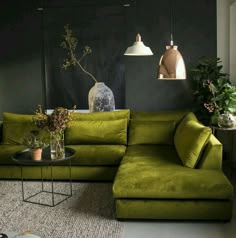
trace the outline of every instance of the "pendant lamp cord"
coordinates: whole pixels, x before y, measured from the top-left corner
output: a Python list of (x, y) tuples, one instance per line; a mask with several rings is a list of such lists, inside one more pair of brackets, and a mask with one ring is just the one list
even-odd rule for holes
[(173, 40), (173, 35), (172, 31), (173, 25), (172, 26), (173, 22), (173, 0), (170, 0), (170, 33), (171, 33), (170, 35), (171, 39), (170, 44), (172, 47), (174, 43)]

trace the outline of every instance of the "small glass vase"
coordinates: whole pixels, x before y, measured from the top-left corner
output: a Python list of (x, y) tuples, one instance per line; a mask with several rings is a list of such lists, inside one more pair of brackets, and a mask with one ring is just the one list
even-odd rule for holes
[(50, 146), (51, 158), (52, 160), (59, 159), (63, 159), (65, 156), (64, 139), (64, 131), (59, 131), (61, 132), (50, 132)]
[(218, 121), (218, 125), (219, 127), (228, 128), (234, 127), (236, 125), (236, 121), (233, 115), (228, 112), (224, 112), (224, 113), (219, 115)]

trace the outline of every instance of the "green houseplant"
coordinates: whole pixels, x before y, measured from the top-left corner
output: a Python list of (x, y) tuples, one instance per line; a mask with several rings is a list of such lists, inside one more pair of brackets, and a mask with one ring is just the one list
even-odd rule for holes
[(32, 159), (36, 160), (40, 160), (41, 158), (42, 153), (42, 149), (46, 148), (48, 145), (49, 144), (45, 143), (39, 135), (39, 131), (35, 130), (31, 130), (29, 135), (23, 138), (23, 140), (22, 144), (30, 150), (32, 154)]
[(194, 104), (193, 105), (193, 109), (197, 115), (200, 120), (204, 123), (209, 124), (217, 124), (219, 115), (226, 112), (232, 113), (236, 113), (236, 87), (232, 85), (229, 79), (229, 75), (221, 71), (223, 67), (220, 58), (201, 57), (198, 61), (195, 67), (191, 69), (192, 87)]

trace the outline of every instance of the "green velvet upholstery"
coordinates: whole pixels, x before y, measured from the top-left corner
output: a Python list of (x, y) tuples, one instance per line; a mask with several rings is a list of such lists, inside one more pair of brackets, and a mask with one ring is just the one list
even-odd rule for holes
[(155, 199), (150, 200), (144, 199), (116, 199), (116, 217), (119, 219), (149, 219), (188, 220), (216, 220), (227, 221), (231, 219), (232, 215), (232, 200), (195, 200), (197, 199), (190, 200), (186, 200), (170, 199), (172, 200), (164, 199)]
[[(71, 126), (65, 130), (65, 141), (67, 146), (77, 150), (72, 161), (71, 174), (73, 180), (98, 181), (113, 181), (113, 195), (115, 199), (116, 211), (116, 217), (120, 219), (156, 219), (217, 220), (230, 220), (232, 215), (232, 205), (233, 187), (222, 172), (222, 145), (208, 129), (200, 124), (193, 113), (186, 111), (158, 112), (130, 112), (128, 109), (110, 112), (82, 113), (75, 113)], [(0, 144), (0, 179), (20, 179), (20, 167), (10, 159), (11, 155), (24, 147), (13, 144)], [(17, 140), (30, 128), (24, 124), (32, 123), (32, 115), (21, 115), (10, 113), (4, 113), (5, 133), (5, 140), (9, 143), (13, 140)], [(69, 176), (68, 161), (53, 166), (53, 177), (57, 180), (67, 180)], [(42, 174), (39, 166), (23, 166), (24, 177), (30, 179), (40, 179)], [(43, 175), (45, 179), (50, 178), (50, 168), (46, 165), (43, 169)], [(23, 131), (19, 128), (14, 128), (14, 123), (22, 127)], [(0, 136), (4, 135), (4, 123), (2, 132)]]
[(191, 120), (183, 120), (178, 126), (174, 137), (174, 141), (177, 152), (184, 165), (190, 168), (195, 168), (199, 160), (205, 146), (209, 140), (212, 132), (210, 128), (206, 127), (195, 121)]
[(181, 120), (180, 122), (183, 123), (189, 120), (195, 121), (198, 122), (198, 120), (194, 113), (192, 112), (188, 112)]
[(0, 121), (0, 145), (2, 142), (2, 131), (3, 127), (2, 129), (3, 125), (3, 121)]
[(3, 115), (3, 121), (14, 122), (27, 122), (32, 121), (32, 116), (34, 115), (30, 114), (18, 114), (6, 112), (4, 112)]
[(32, 120), (32, 115), (17, 114), (4, 112), (6, 113), (3, 113), (3, 120), (2, 139), (2, 143), (5, 144), (22, 144), (23, 138), (24, 137), (30, 134), (30, 131), (34, 130), (38, 130), (40, 133), (40, 137), (46, 141), (47, 142), (49, 142), (49, 138), (50, 136), (48, 132), (47, 131), (38, 129), (34, 124)]
[(222, 170), (222, 160), (223, 148), (222, 144), (218, 141), (214, 135), (211, 135), (211, 136), (207, 144), (199, 162), (197, 166), (197, 168), (202, 169), (211, 169)]
[(65, 134), (65, 143), (74, 145), (81, 144), (111, 144), (116, 145), (114, 144), (120, 145), (118, 144), (125, 145), (127, 142), (127, 119), (118, 119), (120, 120), (101, 121), (97, 121), (93, 120), (89, 121), (75, 121), (71, 122), (70, 126), (66, 129)]
[(130, 120), (128, 137), (129, 145), (144, 144), (150, 145), (151, 144), (173, 144), (173, 140), (175, 129), (175, 122), (173, 121), (157, 121), (133, 120), (134, 119)]
[(49, 142), (49, 138), (50, 136), (48, 132), (43, 130), (38, 129), (33, 123), (34, 122), (25, 122), (21, 123), (9, 122), (4, 122), (3, 125), (3, 134), (2, 143), (5, 144), (22, 144), (23, 140), (23, 138), (29, 135), (31, 130), (36, 130), (40, 132), (39, 135), (45, 142)]
[(101, 112), (85, 113), (75, 112), (73, 115), (73, 120), (79, 120), (83, 121), (84, 120), (89, 121), (94, 120), (101, 121), (105, 121), (121, 119), (125, 119), (129, 120), (130, 116), (130, 110), (128, 109), (123, 109), (125, 110), (121, 110), (109, 112)]
[(24, 146), (20, 145), (6, 145), (4, 144), (0, 146), (0, 165), (14, 165), (16, 164), (11, 158), (12, 155), (18, 151), (20, 151), (26, 149)]
[(176, 121), (177, 124), (188, 112), (186, 111), (174, 111), (156, 112), (139, 112), (131, 111), (130, 116), (130, 118), (135, 120), (156, 121)]
[(164, 167), (170, 168), (170, 167), (174, 169), (177, 167), (183, 167), (181, 161), (178, 156), (174, 147), (175, 146), (165, 145), (131, 145), (133, 146), (128, 146), (124, 157), (121, 162), (121, 165), (130, 164), (134, 164), (142, 166), (147, 164), (151, 164), (155, 167), (159, 168), (159, 167), (163, 168)]
[[(174, 148), (162, 146), (158, 145), (158, 149), (153, 146), (149, 146), (147, 150), (152, 151), (146, 155), (144, 150), (139, 146), (128, 147), (127, 152), (118, 170), (113, 186), (113, 194), (115, 198), (136, 198), (156, 199), (154, 198), (163, 199), (231, 199), (233, 190), (232, 186), (222, 172), (215, 170), (192, 169), (181, 165), (177, 154)], [(135, 152), (137, 154), (132, 156)]]
[(74, 157), (71, 159), (72, 165), (85, 165), (90, 166), (105, 165), (112, 166), (117, 165), (117, 167), (125, 154), (126, 150), (126, 146), (122, 145), (69, 145), (67, 146), (75, 150), (76, 152)]
[[(73, 180), (88, 181), (113, 181), (118, 167), (116, 166), (71, 166), (71, 176)], [(21, 179), (20, 168), (18, 165), (14, 166), (10, 166), (2, 165), (0, 168), (0, 179)], [(36, 166), (24, 166), (23, 171), (24, 178), (29, 179), (41, 179), (41, 174), (40, 167)], [(69, 176), (69, 171), (67, 166), (53, 166), (53, 176), (54, 180), (68, 180)], [(50, 169), (46, 165), (43, 169), (43, 175), (44, 179), (50, 178)]]

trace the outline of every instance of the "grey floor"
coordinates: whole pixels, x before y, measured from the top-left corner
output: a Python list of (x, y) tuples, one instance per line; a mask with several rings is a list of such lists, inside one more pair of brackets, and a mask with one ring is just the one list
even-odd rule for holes
[[(233, 213), (233, 217), (231, 222), (224, 222), (226, 223), (220, 222), (178, 222), (170, 221), (172, 222), (156, 221), (125, 221), (124, 224), (125, 226), (124, 231), (123, 238), (236, 238), (236, 194), (235, 192), (234, 200), (234, 204), (235, 204)], [(236, 189), (236, 175), (236, 171), (235, 169), (228, 173), (227, 173), (231, 181), (234, 186), (234, 189)]]

